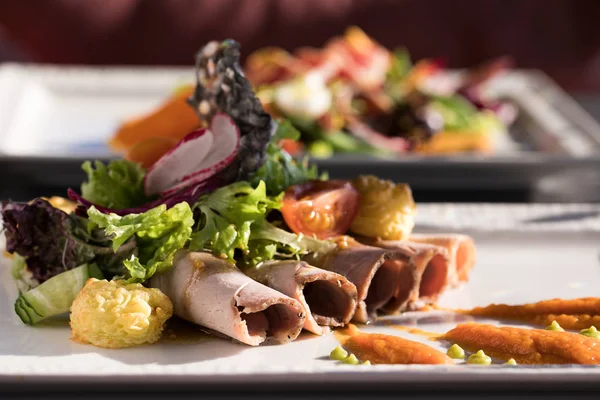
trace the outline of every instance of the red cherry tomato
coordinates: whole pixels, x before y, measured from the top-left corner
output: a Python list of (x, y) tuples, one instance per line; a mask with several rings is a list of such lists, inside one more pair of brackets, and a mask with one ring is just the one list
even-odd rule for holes
[(360, 194), (348, 181), (336, 180), (328, 181), (313, 181), (293, 186), (287, 189), (284, 196), (281, 212), (286, 223), (293, 232), (298, 234), (302, 233), (308, 236), (314, 236), (319, 239), (325, 239), (344, 234), (348, 231), (358, 211)]

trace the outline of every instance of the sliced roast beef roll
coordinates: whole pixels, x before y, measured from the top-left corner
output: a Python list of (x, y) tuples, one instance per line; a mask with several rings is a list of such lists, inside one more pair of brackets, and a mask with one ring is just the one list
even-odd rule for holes
[(361, 238), (361, 242), (377, 247), (402, 253), (406, 257), (408, 258), (417, 272), (418, 277), (417, 282), (417, 288), (409, 300), (409, 308), (413, 308), (417, 307), (422, 303), (429, 304), (435, 302), (447, 287), (451, 281), (451, 266), (449, 256), (445, 248), (424, 243), (418, 243), (406, 241), (385, 240)]
[(314, 334), (321, 335), (329, 331), (329, 327), (343, 326), (348, 323), (354, 314), (357, 301), (357, 288), (343, 276), (334, 272), (314, 267), (303, 261), (289, 261), (275, 261), (264, 263), (259, 267), (244, 271), (252, 278), (288, 296), (297, 300), (304, 306), (306, 317), (304, 328)]
[(356, 286), (358, 299), (357, 308), (353, 320), (364, 323), (375, 316), (378, 311), (386, 313), (394, 313), (404, 310), (408, 302), (413, 296), (418, 287), (419, 273), (406, 255), (397, 251), (391, 251), (375, 247), (366, 246), (354, 241), (348, 241), (345, 245), (326, 255), (309, 259), (311, 263), (319, 267), (341, 274)]
[(154, 276), (150, 281), (150, 285), (163, 291), (172, 301), (175, 315), (189, 321), (224, 334), (248, 345), (256, 346), (268, 339), (283, 343), (293, 340), (300, 334), (305, 321), (304, 307), (298, 301), (253, 280), (230, 263), (207, 253), (179, 251), (176, 256), (173, 268), (166, 272)]
[(476, 253), (474, 240), (470, 236), (461, 234), (412, 234), (408, 240), (412, 242), (421, 243), (444, 247), (447, 251), (450, 259), (450, 269), (451, 269), (449, 286), (453, 287), (457, 287), (460, 283), (468, 281), (470, 273), (476, 262)]

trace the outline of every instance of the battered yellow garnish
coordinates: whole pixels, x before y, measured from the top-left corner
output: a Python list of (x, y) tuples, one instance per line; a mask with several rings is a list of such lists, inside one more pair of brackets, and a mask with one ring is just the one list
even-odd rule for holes
[(71, 307), (71, 321), (72, 337), (74, 341), (85, 344), (90, 344), (106, 348), (121, 348), (156, 342), (160, 339), (164, 323), (172, 316), (173, 310), (172, 304), (168, 297), (159, 290), (146, 288), (139, 284), (128, 284), (123, 281), (114, 281), (98, 280), (93, 278), (88, 280), (85, 286), (77, 296)]

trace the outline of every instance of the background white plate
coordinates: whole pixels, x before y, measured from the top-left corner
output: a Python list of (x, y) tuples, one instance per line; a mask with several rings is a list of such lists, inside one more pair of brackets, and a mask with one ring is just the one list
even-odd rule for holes
[[(87, 157), (104, 158), (114, 155), (105, 143), (124, 120), (150, 111), (164, 100), (181, 84), (194, 82), (195, 76), (192, 68), (114, 67), (107, 68), (91, 67), (60, 67), (45, 65), (8, 63), (0, 66), (0, 155), (38, 157)], [(577, 112), (578, 123), (584, 120), (588, 122), (586, 129), (578, 128), (540, 93), (534, 83), (545, 77), (538, 72), (515, 70), (489, 81), (488, 91), (491, 96), (507, 98), (535, 121), (542, 137), (535, 139), (536, 146), (543, 146), (539, 150), (579, 157), (596, 155), (600, 144), (600, 127), (572, 101), (567, 105)], [(520, 144), (507, 135), (499, 134), (496, 138), (496, 156), (509, 155), (519, 152)], [(458, 70), (441, 76), (435, 80), (436, 87), (445, 87), (444, 81), (450, 82), (457, 76)], [(544, 81), (545, 89), (559, 90), (550, 80)], [(558, 93), (563, 97), (568, 97), (563, 93)]]
[[(318, 338), (304, 333), (300, 339), (290, 344), (254, 348), (214, 338), (194, 344), (166, 343), (121, 350), (106, 350), (71, 342), (66, 317), (35, 327), (24, 326), (15, 315), (12, 306), (17, 292), (10, 278), (8, 262), (0, 270), (0, 382), (74, 382), (91, 381), (153, 383), (258, 383), (262, 382), (291, 384), (300, 382), (325, 383), (389, 383), (403, 385), (428, 382), (441, 384), (477, 381), (502, 382), (592, 383), (600, 381), (600, 368), (575, 366), (550, 367), (460, 366), (347, 366), (330, 361), (326, 355), (338, 344), (333, 335)], [(472, 232), (477, 244), (478, 261), (468, 285), (446, 294), (440, 302), (442, 306), (467, 308), (497, 302), (517, 304), (557, 297), (570, 298), (599, 295), (600, 282), (600, 224), (596, 216), (600, 213), (600, 205), (448, 205), (419, 205), (420, 217), (418, 227), (424, 224), (431, 230), (431, 220), (437, 220), (437, 230)], [(386, 318), (394, 323), (418, 327), (427, 331), (445, 332), (460, 322), (471, 318), (440, 311), (422, 313), (410, 313)], [(571, 227), (554, 222), (545, 227), (514, 229), (533, 217), (573, 215), (575, 207), (580, 212), (576, 230), (572, 219), (567, 222)], [(369, 332), (383, 332), (425, 342), (444, 351), (445, 345), (377, 323), (364, 329)], [(456, 225), (461, 221), (467, 221), (470, 227)], [(454, 215), (456, 218), (438, 218), (442, 215)]]
[(107, 146), (107, 141), (123, 121), (151, 110), (163, 101), (181, 84), (193, 82), (194, 77), (192, 68), (115, 68), (59, 67), (13, 64), (0, 65), (0, 154), (26, 156), (67, 157), (91, 157), (102, 158), (111, 156), (112, 152)]

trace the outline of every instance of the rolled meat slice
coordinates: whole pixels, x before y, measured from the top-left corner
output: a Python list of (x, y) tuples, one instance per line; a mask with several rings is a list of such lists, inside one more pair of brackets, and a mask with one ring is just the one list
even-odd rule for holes
[(297, 301), (248, 277), (235, 266), (208, 253), (182, 251), (177, 252), (173, 268), (163, 273), (157, 274), (150, 280), (150, 285), (163, 291), (172, 301), (175, 315), (189, 321), (221, 333), (249, 345), (256, 346), (268, 339), (281, 343), (292, 341), (300, 334), (305, 321), (304, 307)]
[(451, 281), (451, 268), (450, 259), (447, 251), (444, 247), (423, 243), (418, 243), (399, 240), (385, 240), (365, 238), (361, 238), (360, 241), (366, 244), (381, 248), (399, 252), (409, 259), (415, 270), (418, 277), (416, 280), (416, 288), (409, 300), (408, 309), (418, 308), (422, 303), (426, 304), (430, 304), (435, 302), (448, 286)]
[(449, 285), (452, 287), (457, 287), (460, 283), (468, 281), (470, 273), (476, 262), (476, 253), (474, 240), (470, 236), (462, 234), (412, 234), (409, 239), (410, 242), (423, 243), (442, 247), (446, 249), (450, 258), (451, 272)]
[(418, 288), (419, 274), (414, 265), (404, 253), (364, 245), (352, 241), (324, 256), (311, 259), (311, 264), (341, 274), (357, 287), (357, 306), (353, 321), (364, 323), (376, 316), (377, 312), (394, 313), (404, 310)]
[(330, 327), (343, 326), (348, 323), (354, 314), (357, 302), (357, 288), (343, 276), (334, 272), (314, 267), (303, 261), (289, 260), (291, 261), (276, 261), (264, 263), (260, 267), (247, 270), (248, 275), (259, 282), (297, 300), (304, 306), (306, 317), (303, 328), (315, 334), (320, 335), (328, 332)]

